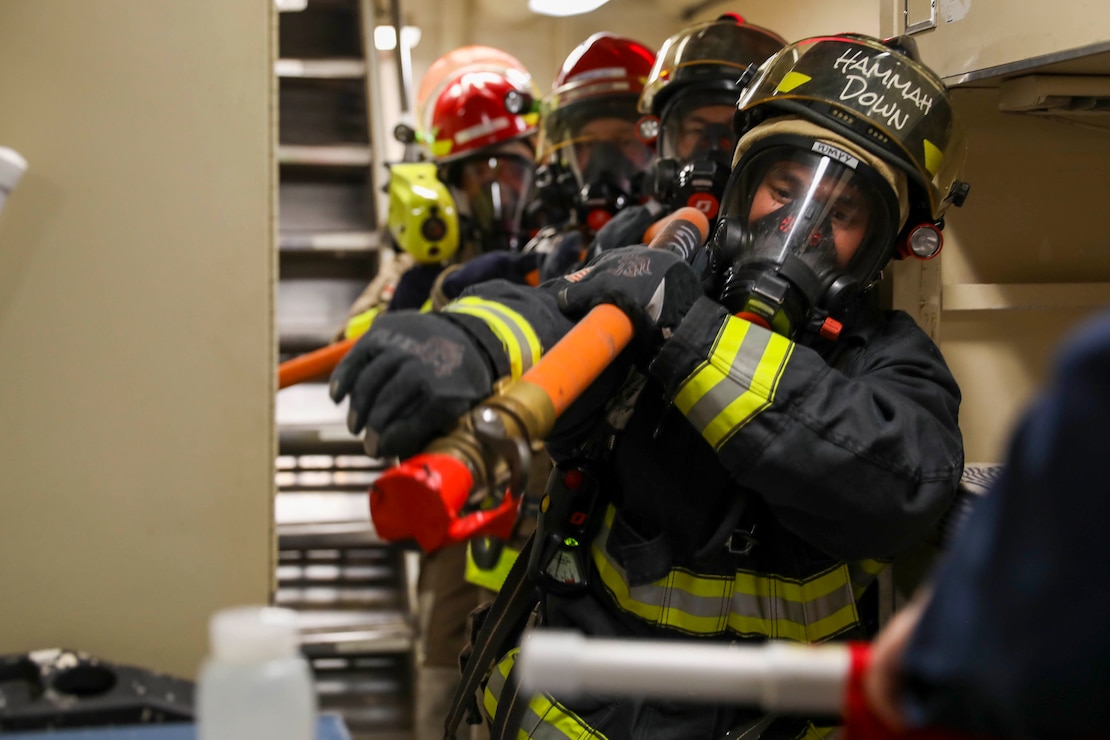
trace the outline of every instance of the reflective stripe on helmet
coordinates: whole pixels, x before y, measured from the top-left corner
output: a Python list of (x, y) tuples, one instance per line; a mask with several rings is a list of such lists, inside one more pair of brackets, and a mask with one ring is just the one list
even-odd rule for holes
[(502, 344), (510, 363), (511, 375), (513, 379), (517, 379), (538, 361), (542, 352), (541, 344), (533, 328), (519, 313), (500, 303), (471, 296), (462, 298), (445, 307), (443, 311), (469, 315), (484, 321)]
[(603, 525), (592, 545), (592, 554), (603, 583), (619, 608), (654, 625), (697, 635), (714, 635), (730, 632), (740, 635), (787, 639), (805, 643), (819, 642), (850, 629), (860, 621), (856, 607), (857, 589), (863, 583), (866, 571), (875, 569), (876, 564), (870, 564), (854, 573), (848, 564), (840, 564), (806, 578), (798, 579), (741, 570), (725, 575), (700, 574), (674, 567), (668, 575), (650, 584), (630, 588), (624, 569), (607, 555), (606, 544), (616, 510), (611, 504), (605, 514)]
[[(606, 740), (606, 736), (588, 726), (576, 715), (544, 694), (538, 694), (531, 697), (521, 722), (517, 737), (525, 737), (537, 740), (579, 740), (586, 737), (595, 740)], [(483, 703), (485, 709), (490, 718), (495, 717), (500, 697), (505, 688), (508, 676), (520, 651), (518, 647), (508, 653), (498, 664), (492, 672), (484, 692)]]
[(753, 326), (746, 320), (729, 317), (720, 330), (708, 358), (681, 384), (674, 400), (676, 406), (699, 432), (715, 449), (719, 449), (735, 432), (772, 404), (777, 386), (795, 345), (784, 337)]

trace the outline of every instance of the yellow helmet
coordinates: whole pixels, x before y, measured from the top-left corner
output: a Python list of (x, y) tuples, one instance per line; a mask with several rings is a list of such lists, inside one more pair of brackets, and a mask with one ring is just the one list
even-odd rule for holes
[(390, 166), (388, 229), (398, 247), (411, 255), (418, 263), (433, 264), (450, 259), (459, 248), (459, 224), (454, 200), (446, 185), (437, 179), (435, 163), (401, 163)]

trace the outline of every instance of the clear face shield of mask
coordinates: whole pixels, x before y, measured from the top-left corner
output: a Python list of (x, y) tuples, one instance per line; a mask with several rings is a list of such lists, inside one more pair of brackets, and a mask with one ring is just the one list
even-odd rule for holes
[(460, 209), (469, 222), (473, 237), (482, 252), (504, 249), (518, 249), (526, 240), (526, 235), (521, 234), (521, 225), (534, 174), (534, 164), (528, 157), (515, 154), (496, 153), (467, 158), (458, 164), (456, 189), (460, 197)]
[(740, 161), (729, 184), (720, 227), (714, 237), (720, 300), (729, 310), (795, 339), (816, 335), (834, 339), (849, 303), (872, 283), (890, 255), (898, 227), (898, 204), (892, 189), (876, 171), (847, 153), (817, 141), (808, 150), (790, 146), (773, 146), (750, 152)]
[(676, 100), (664, 110), (660, 122), (661, 136), (659, 144), (661, 157), (673, 159), (681, 165), (697, 160), (719, 162), (731, 169), (731, 161), (736, 142), (736, 136), (733, 129), (736, 93), (717, 93), (713, 95), (686, 95)]

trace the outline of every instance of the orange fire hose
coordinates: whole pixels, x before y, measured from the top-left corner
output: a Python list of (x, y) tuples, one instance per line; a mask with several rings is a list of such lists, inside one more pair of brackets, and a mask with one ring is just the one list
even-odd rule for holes
[[(556, 418), (593, 382), (631, 340), (633, 332), (632, 323), (622, 311), (613, 305), (605, 304), (596, 307), (542, 357), (538, 363), (521, 377), (520, 382), (538, 385), (552, 401)], [(652, 224), (644, 235), (646, 239), (651, 232), (649, 247), (671, 249), (701, 246), (708, 236), (709, 222), (703, 213), (691, 207), (684, 207)]]
[(556, 416), (561, 415), (566, 409), (601, 373), (630, 341), (633, 335), (633, 325), (626, 315), (616, 306), (604, 304), (596, 307), (542, 357), (538, 363), (521, 377), (520, 382), (531, 383), (541, 388), (551, 400)]
[(279, 365), (278, 388), (281, 389), (328, 375), (338, 364), (356, 342), (358, 338), (352, 338), (338, 342), (283, 362)]

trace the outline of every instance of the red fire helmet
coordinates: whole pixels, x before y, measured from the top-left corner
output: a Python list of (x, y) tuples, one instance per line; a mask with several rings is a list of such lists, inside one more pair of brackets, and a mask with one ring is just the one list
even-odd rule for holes
[(431, 144), (432, 156), (439, 162), (449, 162), (491, 146), (530, 136), (536, 131), (536, 114), (528, 112), (513, 113), (505, 102), (513, 96), (530, 96), (530, 90), (506, 74), (489, 70), (464, 72), (446, 87), (435, 102), (432, 116), (430, 133), (434, 138)]

